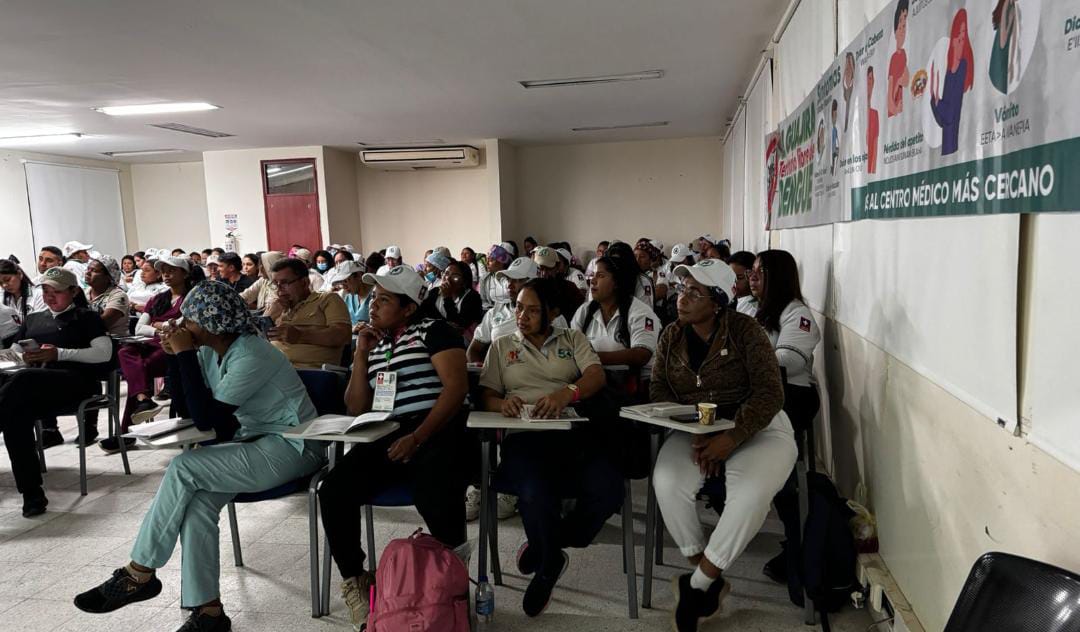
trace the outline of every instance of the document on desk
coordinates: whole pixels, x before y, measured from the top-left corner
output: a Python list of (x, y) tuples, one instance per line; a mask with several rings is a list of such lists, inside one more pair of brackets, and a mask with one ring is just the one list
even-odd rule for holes
[(697, 411), (696, 405), (683, 405), (666, 402), (649, 403), (625, 407), (624, 410), (651, 417), (665, 418), (669, 418), (673, 415), (691, 414)]
[(12, 349), (0, 350), (0, 370), (6, 370), (26, 366), (21, 355)]
[(586, 422), (588, 419), (579, 415), (575, 409), (571, 407), (567, 407), (563, 409), (559, 417), (555, 418), (547, 418), (534, 416), (534, 405), (525, 404), (520, 415), (521, 420), (528, 422), (537, 421), (550, 421), (554, 420), (576, 422)]
[(364, 426), (389, 420), (391, 416), (391, 412), (370, 412), (355, 417), (344, 415), (325, 415), (315, 419), (303, 432), (301, 436), (311, 436), (341, 434), (346, 434)]
[(128, 431), (128, 433), (140, 439), (148, 440), (173, 433), (194, 425), (193, 419), (172, 418), (163, 420), (146, 422), (131, 426)]

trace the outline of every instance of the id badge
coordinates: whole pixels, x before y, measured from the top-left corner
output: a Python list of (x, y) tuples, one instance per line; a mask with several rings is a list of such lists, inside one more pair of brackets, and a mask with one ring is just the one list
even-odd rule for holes
[(396, 371), (379, 371), (376, 376), (376, 381), (372, 410), (380, 412), (391, 412), (393, 411), (397, 388)]

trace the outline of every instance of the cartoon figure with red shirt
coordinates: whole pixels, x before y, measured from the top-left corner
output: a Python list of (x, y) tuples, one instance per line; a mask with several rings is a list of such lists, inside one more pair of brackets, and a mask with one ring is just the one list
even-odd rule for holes
[(907, 65), (907, 56), (904, 47), (906, 36), (908, 17), (908, 0), (898, 0), (894, 16), (894, 34), (896, 42), (896, 49), (891, 57), (888, 70), (887, 115), (890, 118), (903, 112), (903, 98), (904, 92), (910, 81), (910, 75)]
[(872, 66), (868, 66), (867, 71), (867, 124), (866, 133), (867, 155), (867, 162), (866, 173), (871, 174), (876, 173), (876, 165), (878, 149), (877, 147), (880, 127), (879, 118), (879, 112), (872, 107), (872, 103), (874, 84), (874, 70)]

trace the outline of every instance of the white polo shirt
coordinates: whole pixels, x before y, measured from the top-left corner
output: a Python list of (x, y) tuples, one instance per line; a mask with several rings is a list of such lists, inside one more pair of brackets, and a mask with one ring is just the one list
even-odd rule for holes
[(481, 297), (482, 304), (485, 309), (489, 309), (500, 303), (505, 303), (509, 301), (509, 294), (506, 282), (497, 277), (497, 273), (487, 273), (480, 281), (478, 291)]
[(634, 297), (644, 302), (645, 304), (650, 306), (654, 304), (655, 296), (654, 286), (651, 275), (642, 273), (638, 275), (637, 285), (635, 290)]
[[(630, 338), (627, 345), (616, 339), (621, 316), (617, 310), (608, 322), (604, 324), (602, 310), (596, 309), (591, 322), (585, 325), (585, 320), (590, 303), (583, 304), (576, 312), (571, 322), (571, 329), (583, 330), (596, 352), (608, 352), (639, 348), (646, 348), (655, 355), (661, 327), (660, 321), (650, 306), (636, 298), (631, 301), (628, 317), (628, 327)], [(655, 358), (651, 358), (646, 367), (651, 367)]]
[(568, 272), (567, 279), (573, 283), (583, 292), (587, 292), (589, 289), (589, 284), (584, 273), (576, 268), (571, 268)]
[[(486, 312), (481, 322), (474, 332), (473, 339), (484, 344), (490, 344), (501, 337), (514, 333), (517, 329), (515, 307), (508, 302), (497, 303), (493, 308)], [(565, 318), (561, 315), (552, 322), (552, 326), (558, 328), (568, 328)]]

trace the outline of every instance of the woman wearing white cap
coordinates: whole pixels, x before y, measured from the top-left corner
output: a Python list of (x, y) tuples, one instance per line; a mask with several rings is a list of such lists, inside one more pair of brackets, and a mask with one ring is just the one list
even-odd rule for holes
[(155, 269), (155, 262), (159, 259), (155, 257), (144, 261), (139, 277), (142, 283), (142, 287), (129, 289), (128, 295), (133, 310), (140, 313), (144, 311), (147, 304), (154, 296), (168, 289), (162, 281), (160, 273)]
[(81, 287), (86, 288), (85, 281), (86, 268), (90, 258), (90, 251), (94, 246), (91, 244), (85, 244), (78, 241), (69, 241), (64, 244), (63, 249), (65, 260), (63, 267), (73, 272), (76, 276)]
[[(75, 276), (69, 269), (55, 267), (47, 270), (39, 279), (47, 311), (29, 313), (15, 339), (35, 341), (33, 348), (15, 344), (11, 348), (20, 354), (28, 367), (12, 373), (0, 373), (0, 424), (17, 488), (23, 497), (23, 516), (28, 517), (44, 513), (47, 504), (34, 437), (34, 421), (46, 416), (70, 413), (79, 402), (100, 392), (100, 382), (114, 365), (112, 361), (113, 347), (100, 316), (89, 308)], [(96, 439), (98, 433), (96, 423), (87, 423), (84, 439), (87, 444)]]
[(100, 314), (109, 334), (115, 336), (127, 336), (129, 324), (128, 320), (130, 305), (129, 296), (118, 285), (121, 275), (119, 266), (115, 259), (108, 255), (100, 255), (88, 263), (85, 276), (89, 305), (92, 310)]
[[(698, 622), (720, 613), (723, 599), (732, 589), (721, 573), (734, 563), (764, 522), (774, 495), (783, 487), (796, 460), (796, 446), (790, 422), (781, 409), (784, 397), (776, 356), (765, 332), (753, 319), (727, 308), (735, 281), (734, 273), (724, 262), (709, 259), (692, 266), (679, 265), (673, 273), (681, 285), (678, 301), (679, 322), (668, 327), (660, 337), (650, 388), (651, 401), (685, 404), (711, 403), (717, 405), (716, 418), (733, 419), (734, 429), (704, 436), (675, 432), (664, 444), (654, 470), (654, 486), (665, 523), (675, 542), (696, 570), (672, 579), (675, 595), (674, 626), (680, 632), (697, 630)], [(707, 537), (698, 518), (696, 496), (708, 478), (723, 476), (726, 483), (725, 507), (711, 535)]]
[(370, 320), (369, 310), (372, 297), (372, 286), (364, 282), (363, 277), (367, 270), (364, 261), (345, 260), (335, 266), (327, 275), (327, 283), (332, 287), (341, 287), (342, 297), (349, 312), (352, 326), (355, 332), (360, 324)]
[(370, 312), (371, 323), (360, 326), (346, 398), (347, 410), (351, 416), (377, 410), (390, 413), (401, 428), (373, 444), (356, 444), (330, 471), (319, 490), (323, 521), (332, 556), (342, 576), (342, 594), (355, 630), (363, 630), (370, 608), (370, 590), (375, 578), (364, 566), (366, 555), (361, 546), (362, 507), (381, 491), (401, 482), (412, 481), (415, 504), (431, 534), (446, 546), (454, 549), (467, 541), (463, 499), (467, 482), (467, 469), (462, 460), (468, 452), (464, 438), (468, 384), (463, 339), (445, 321), (421, 318), (419, 309), (426, 291), (419, 275), (407, 266), (396, 266), (383, 275), (365, 274), (364, 281), (375, 286)]
[(377, 275), (383, 275), (396, 266), (403, 265), (403, 260), (401, 250), (397, 245), (390, 245), (385, 249), (384, 260), (384, 265), (379, 268), (376, 272)]

